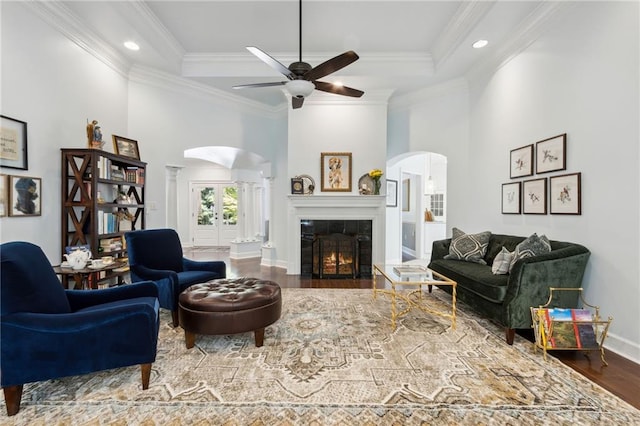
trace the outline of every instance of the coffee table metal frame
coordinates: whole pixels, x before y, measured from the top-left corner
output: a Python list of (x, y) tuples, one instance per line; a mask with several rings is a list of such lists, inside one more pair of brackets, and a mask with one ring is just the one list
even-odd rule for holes
[[(445, 276), (428, 268), (424, 268), (425, 274), (406, 277), (407, 281), (393, 269), (404, 265), (374, 264), (372, 286), (373, 294), (373, 298), (376, 299), (378, 294), (389, 295), (391, 300), (391, 326), (395, 331), (397, 319), (406, 314), (414, 308), (416, 308), (428, 313), (450, 319), (454, 331), (456, 327), (456, 291), (457, 283)], [(452, 304), (451, 311), (447, 312), (434, 309), (427, 305), (423, 296), (423, 286), (427, 286), (429, 294), (434, 286), (452, 286)], [(391, 288), (377, 289), (377, 280), (380, 275), (391, 284)], [(405, 301), (406, 307), (402, 311), (398, 312), (398, 299)], [(397, 287), (414, 287), (419, 287), (406, 293), (401, 292)]]

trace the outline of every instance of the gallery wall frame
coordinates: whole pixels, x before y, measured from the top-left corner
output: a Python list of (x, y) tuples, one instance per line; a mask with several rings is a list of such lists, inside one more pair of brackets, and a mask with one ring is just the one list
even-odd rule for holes
[(402, 211), (406, 211), (406, 212), (410, 211), (410, 179), (407, 178), (402, 180)]
[(352, 192), (352, 153), (346, 152), (325, 152), (321, 154), (321, 192)]
[(533, 175), (533, 160), (534, 148), (533, 144), (530, 144), (510, 151), (510, 178), (514, 179), (515, 178), (524, 177)]
[(524, 214), (536, 214), (547, 215), (547, 178), (539, 178), (537, 179), (523, 181), (522, 188), (523, 197), (522, 208)]
[(386, 207), (397, 207), (398, 203), (398, 184), (397, 180), (386, 179)]
[(581, 172), (573, 173), (550, 177), (550, 214), (581, 215)]
[(502, 184), (502, 214), (521, 214), (522, 197), (521, 192), (521, 182), (511, 182)]
[(27, 130), (27, 123), (23, 121), (0, 114), (0, 138), (1, 142), (0, 151), (0, 167), (11, 168), (15, 169), (28, 170)]
[(0, 174), (0, 217), (7, 216), (8, 212), (8, 202), (9, 198), (8, 191), (8, 181), (9, 175)]
[(138, 145), (138, 141), (134, 140), (120, 136), (112, 135), (112, 137), (114, 148), (114, 152), (118, 155), (120, 155), (135, 159), (140, 160), (140, 155)]
[(537, 142), (536, 145), (536, 174), (546, 173), (563, 170), (566, 170), (566, 142), (567, 134), (565, 133)]
[(13, 217), (28, 216), (41, 216), (42, 182), (41, 178), (25, 176), (15, 176), (11, 175), (9, 178), (9, 209), (8, 214)]

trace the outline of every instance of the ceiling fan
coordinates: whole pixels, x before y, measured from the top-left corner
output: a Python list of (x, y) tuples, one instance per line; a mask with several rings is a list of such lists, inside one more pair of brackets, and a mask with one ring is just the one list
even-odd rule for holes
[(365, 92), (356, 89), (332, 83), (317, 80), (339, 70), (356, 61), (359, 57), (355, 52), (349, 51), (328, 60), (315, 67), (302, 61), (302, 0), (299, 0), (299, 61), (292, 63), (287, 67), (257, 47), (252, 46), (246, 47), (250, 52), (268, 65), (288, 78), (288, 81), (250, 84), (232, 86), (236, 89), (267, 87), (284, 85), (292, 97), (292, 109), (301, 108), (305, 97), (309, 96), (314, 89), (335, 94), (353, 97), (361, 97)]

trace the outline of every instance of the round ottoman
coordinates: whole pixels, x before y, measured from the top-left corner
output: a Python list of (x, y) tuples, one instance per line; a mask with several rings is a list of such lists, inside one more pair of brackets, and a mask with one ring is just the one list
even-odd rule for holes
[(187, 348), (192, 348), (195, 343), (195, 334), (218, 335), (226, 335), (254, 331), (255, 344), (258, 348), (263, 345), (265, 327), (280, 319), (282, 302), (280, 286), (275, 282), (253, 278), (244, 278), (218, 279), (190, 286), (179, 295), (178, 313), (180, 326), (185, 330), (185, 340)]

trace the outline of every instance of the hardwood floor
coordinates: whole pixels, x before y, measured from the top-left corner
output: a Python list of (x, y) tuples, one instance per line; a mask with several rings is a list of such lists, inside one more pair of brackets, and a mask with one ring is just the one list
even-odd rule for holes
[[(592, 352), (587, 356), (581, 352), (573, 351), (550, 351), (549, 354), (558, 358), (565, 364), (640, 410), (640, 364), (635, 363), (611, 351), (605, 351), (605, 358), (609, 365), (605, 367), (601, 362), (599, 352)], [(197, 249), (185, 250), (185, 255), (190, 258), (198, 260), (224, 260), (227, 264), (227, 276), (232, 277), (239, 277), (243, 276), (261, 278), (277, 282), (282, 288), (371, 288), (372, 280), (355, 280), (347, 279), (325, 280), (305, 278), (295, 275), (287, 275), (285, 270), (281, 268), (260, 266), (258, 258), (242, 260), (230, 260), (227, 250), (213, 249)], [(532, 341), (532, 333), (524, 332), (520, 335)]]

